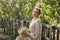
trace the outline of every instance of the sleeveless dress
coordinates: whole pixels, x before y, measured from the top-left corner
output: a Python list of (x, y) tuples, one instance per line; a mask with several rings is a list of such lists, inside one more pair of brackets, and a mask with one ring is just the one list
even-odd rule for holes
[[(31, 38), (35, 40), (41, 40), (41, 34), (42, 26), (39, 19), (37, 17), (36, 19), (32, 19), (31, 24), (30, 22), (29, 28), (31, 31), (30, 36), (31, 34)], [(37, 39), (34, 39), (35, 38)]]

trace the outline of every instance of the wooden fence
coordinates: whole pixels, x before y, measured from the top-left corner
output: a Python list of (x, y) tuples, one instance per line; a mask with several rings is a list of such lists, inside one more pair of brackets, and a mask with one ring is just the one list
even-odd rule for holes
[[(2, 38), (1, 35), (0, 38), (2, 40), (15, 40), (15, 39), (18, 35), (18, 31), (17, 33), (18, 28), (25, 26), (29, 28), (29, 23), (30, 23), (27, 19), (26, 21), (24, 20), (18, 20), (6, 19), (1, 19), (0, 22), (0, 31), (2, 29), (4, 31), (0, 32), (0, 35), (2, 34), (3, 34)], [(40, 40), (45, 40), (45, 38), (47, 38), (51, 40), (60, 40), (59, 38), (60, 38), (59, 34), (60, 36), (60, 27), (57, 27), (53, 26), (43, 23), (42, 24), (42, 34), (41, 32), (42, 36), (41, 34), (42, 39)]]

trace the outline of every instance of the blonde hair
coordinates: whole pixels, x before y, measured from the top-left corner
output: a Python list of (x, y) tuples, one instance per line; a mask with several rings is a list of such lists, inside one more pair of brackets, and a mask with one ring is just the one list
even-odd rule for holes
[(28, 28), (26, 27), (22, 27), (24, 28), (18, 29), (18, 34), (21, 35), (25, 35)]

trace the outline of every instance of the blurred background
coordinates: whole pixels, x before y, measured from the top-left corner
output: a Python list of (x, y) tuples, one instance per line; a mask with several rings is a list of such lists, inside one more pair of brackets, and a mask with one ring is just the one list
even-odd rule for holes
[[(0, 34), (5, 34), (3, 33), (7, 34), (6, 38), (8, 36), (8, 37), (10, 40), (14, 40), (18, 34), (17, 30), (18, 28), (19, 26), (20, 28), (20, 24), (22, 25), (24, 25), (20, 23), (23, 21), (19, 22), (21, 21), (19, 20), (24, 20), (22, 21), (26, 20), (30, 21), (32, 18), (32, 12), (34, 8), (34, 7), (36, 4), (36, 3), (40, 2), (38, 3), (43, 3), (40, 7), (41, 13), (40, 18), (42, 22), (50, 25), (53, 26), (59, 27), (60, 25), (60, 0), (0, 0), (0, 31), (1, 33)], [(1, 37), (0, 39), (2, 40)], [(11, 35), (9, 36), (7, 35)], [(27, 22), (27, 24), (28, 24), (28, 23)], [(25, 25), (26, 25), (26, 24), (25, 23)], [(4, 38), (4, 37), (3, 36), (3, 38)], [(10, 37), (11, 38), (9, 38), (9, 37)], [(8, 39), (6, 39), (6, 40), (7, 40)]]

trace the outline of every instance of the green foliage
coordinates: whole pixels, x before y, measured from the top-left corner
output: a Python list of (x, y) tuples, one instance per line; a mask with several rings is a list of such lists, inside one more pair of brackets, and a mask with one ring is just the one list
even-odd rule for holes
[[(19, 20), (31, 20), (32, 19), (32, 12), (35, 5), (37, 2), (39, 2), (40, 0), (0, 0), (0, 20), (1, 18), (19, 19)], [(43, 15), (43, 16), (41, 16), (42, 17), (41, 19), (42, 19), (43, 22), (48, 23), (52, 25), (52, 24), (55, 24), (56, 26), (57, 22), (59, 22), (59, 15), (60, 15), (60, 1), (59, 0), (42, 0), (43, 5), (42, 5), (41, 10), (42, 10), (42, 12), (41, 15)], [(58, 20), (58, 21), (55, 21), (55, 20)], [(56, 24), (55, 24), (56, 23)]]
[(60, 1), (58, 0), (42, 0), (43, 2), (42, 9), (42, 13), (44, 16), (43, 17), (43, 21), (46, 23), (48, 23), (55, 26), (59, 23), (60, 16), (59, 18), (60, 14), (60, 10), (59, 12), (60, 8), (60, 3), (59, 5)]

